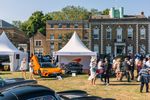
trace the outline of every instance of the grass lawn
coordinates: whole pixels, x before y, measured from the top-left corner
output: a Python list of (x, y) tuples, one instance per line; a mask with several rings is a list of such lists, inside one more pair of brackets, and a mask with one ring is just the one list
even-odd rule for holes
[[(118, 100), (150, 100), (150, 93), (145, 93), (145, 86), (143, 92), (144, 93), (139, 93), (140, 83), (135, 81), (131, 82), (126, 82), (126, 78), (124, 76), (123, 82), (116, 81), (116, 79), (114, 78), (110, 78), (110, 85), (108, 86), (103, 85), (103, 83), (98, 79), (97, 78), (96, 85), (97, 86), (93, 86), (89, 83), (91, 82), (86, 79), (88, 79), (88, 75), (84, 74), (86, 75), (77, 75), (76, 77), (66, 76), (62, 79), (64, 80), (58, 80), (54, 78), (40, 78), (39, 76), (35, 76), (39, 84), (46, 86), (56, 91), (71, 90), (83, 90), (90, 94), (91, 95), (98, 96), (104, 98), (112, 98)], [(1, 72), (0, 70), (0, 77), (5, 78), (16, 78), (21, 77), (21, 73), (19, 72)], [(29, 76), (29, 73), (27, 73), (27, 76)]]

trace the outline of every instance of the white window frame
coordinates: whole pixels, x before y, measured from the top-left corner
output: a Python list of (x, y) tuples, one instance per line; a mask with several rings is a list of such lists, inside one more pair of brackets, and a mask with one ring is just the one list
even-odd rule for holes
[(94, 50), (92, 51), (99, 53), (99, 45), (98, 44), (94, 44)]
[(146, 47), (143, 43), (141, 46), (140, 44), (140, 53), (142, 54), (146, 54)]
[[(50, 34), (50, 39), (50, 40), (54, 40), (55, 38), (54, 39), (54, 34)], [(52, 39), (51, 37), (52, 35), (53, 37)]]
[[(112, 29), (108, 26), (106, 30), (106, 39), (112, 39)], [(108, 37), (109, 36), (111, 37)]]
[(93, 29), (93, 38), (95, 39), (99, 39), (99, 33), (100, 31), (97, 27)]
[(129, 26), (127, 31), (128, 33), (128, 38), (133, 38), (133, 28), (130, 26)]
[(107, 45), (106, 48), (106, 54), (111, 54), (112, 53), (112, 49), (110, 45)]
[[(60, 22), (58, 25), (58, 28), (63, 28), (62, 27), (62, 25)], [(60, 27), (60, 26), (61, 26), (61, 27)]]
[[(42, 46), (42, 40), (35, 40), (34, 42), (34, 46)], [(38, 44), (38, 42), (39, 42), (39, 43)], [(40, 45), (40, 43), (41, 43), (41, 44)]]
[(122, 42), (122, 28), (119, 26), (117, 29), (117, 35), (116, 36), (117, 42)]
[(145, 39), (146, 37), (146, 30), (144, 26), (143, 25), (140, 29), (140, 39)]
[(133, 46), (130, 44), (131, 45), (127, 46), (127, 53), (129, 53), (133, 54)]
[(43, 48), (36, 48), (35, 47), (34, 52), (40, 54), (38, 53), (43, 54)]

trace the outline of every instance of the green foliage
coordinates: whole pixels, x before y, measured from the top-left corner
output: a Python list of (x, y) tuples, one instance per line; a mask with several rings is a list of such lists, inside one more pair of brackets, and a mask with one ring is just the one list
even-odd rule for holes
[(44, 15), (42, 11), (36, 11), (31, 15), (27, 21), (25, 21), (22, 23), (19, 21), (14, 21), (13, 24), (17, 27), (24, 31), (27, 35), (29, 37), (33, 36), (35, 33), (39, 31), (40, 32), (45, 35), (46, 33), (46, 21), (49, 20), (88, 20), (89, 16), (93, 15), (97, 14), (95, 15), (101, 14), (108, 15), (109, 13), (109, 9), (104, 10), (103, 12), (99, 11), (96, 9), (91, 9), (91, 11), (89, 11), (83, 7), (77, 6), (67, 6), (63, 8), (61, 9), (63, 10), (59, 11), (50, 12)]
[(92, 15), (99, 15), (103, 13), (100, 11), (97, 10), (99, 9), (92, 8), (90, 11)]
[(110, 8), (109, 10), (108, 8), (102, 11), (103, 16), (104, 15), (109, 15)]

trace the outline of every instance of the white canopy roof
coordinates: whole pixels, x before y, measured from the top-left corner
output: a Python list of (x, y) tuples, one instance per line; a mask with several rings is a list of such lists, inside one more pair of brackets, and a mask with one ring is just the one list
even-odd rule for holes
[[(18, 68), (20, 65), (20, 63), (23, 57), (24, 58), (25, 56), (26, 60), (28, 58), (28, 54), (17, 49), (11, 42), (6, 35), (4, 31), (0, 36), (0, 55), (9, 55), (10, 61), (10, 70), (13, 71), (18, 70)], [(16, 58), (16, 56), (18, 53), (20, 57), (18, 58)]]
[(0, 36), (0, 54), (3, 55), (10, 54), (14, 54), (16, 51), (16, 53), (20, 53), (22, 52), (18, 50), (11, 42), (6, 35), (4, 31)]
[(78, 36), (76, 32), (75, 31), (71, 38), (65, 46), (60, 50), (56, 52), (54, 52), (54, 55), (84, 55), (87, 56), (85, 55), (90, 56), (88, 55), (92, 56), (96, 56), (96, 52), (93, 52), (88, 49), (82, 42)]

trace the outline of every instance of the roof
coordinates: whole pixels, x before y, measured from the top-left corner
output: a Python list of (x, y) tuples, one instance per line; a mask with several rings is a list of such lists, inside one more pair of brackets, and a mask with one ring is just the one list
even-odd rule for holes
[(48, 20), (47, 23), (56, 24), (62, 23), (63, 24), (69, 23), (74, 24), (75, 23), (79, 24), (88, 23), (88, 20), (77, 20), (73, 21), (69, 20)]
[(93, 52), (88, 49), (83, 43), (78, 36), (76, 32), (75, 31), (71, 38), (65, 46), (60, 50), (56, 52), (54, 52), (54, 55), (94, 55), (95, 57), (96, 53), (97, 52)]
[(9, 23), (5, 21), (0, 19), (0, 28), (14, 28), (14, 26)]
[(4, 31), (0, 36), (0, 46), (1, 50), (0, 48), (0, 54), (5, 54), (17, 52), (22, 52), (18, 50), (12, 43), (8, 38), (5, 33)]

